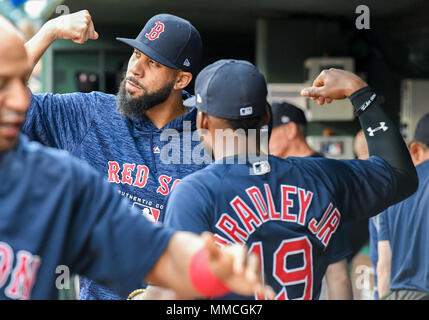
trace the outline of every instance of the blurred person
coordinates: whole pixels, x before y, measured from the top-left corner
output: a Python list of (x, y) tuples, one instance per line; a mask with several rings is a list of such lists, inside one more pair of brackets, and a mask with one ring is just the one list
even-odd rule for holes
[(310, 147), (307, 142), (307, 120), (303, 111), (299, 108), (289, 103), (284, 102), (284, 103), (272, 103), (273, 121), (273, 127), (269, 143), (269, 149), (271, 154), (281, 158), (286, 158), (290, 156), (297, 157), (324, 157), (321, 153), (317, 152)]
[(67, 152), (53, 149), (31, 141), (19, 131), (25, 120), (30, 98), (26, 85), (29, 63), (24, 44), (11, 24), (0, 16), (0, 120), (0, 222), (0, 299), (56, 299), (58, 292), (56, 286), (58, 279), (57, 266), (66, 266), (71, 273), (83, 274), (112, 290), (124, 294), (132, 290), (136, 282), (149, 281), (169, 288), (186, 297), (212, 297), (232, 291), (251, 294), (255, 289), (272, 297), (272, 290), (263, 287), (259, 276), (258, 259), (253, 256), (247, 258), (245, 247), (230, 247), (223, 250), (216, 246), (212, 235), (199, 236), (184, 232), (178, 232), (152, 223), (130, 206), (127, 200), (119, 196), (112, 186), (105, 181), (100, 174), (83, 161), (73, 157)]
[[(269, 143), (269, 149), (271, 154), (281, 158), (294, 157), (323, 157), (323, 154), (317, 152), (308, 145), (307, 140), (307, 120), (303, 110), (289, 103), (272, 103), (273, 127), (271, 137)], [(327, 286), (323, 287), (321, 294), (322, 299), (326, 296), (331, 300), (353, 300), (353, 294), (348, 267), (347, 258), (352, 252), (348, 239), (341, 226), (332, 241), (333, 245), (329, 254), (331, 255), (331, 263), (327, 268), (323, 284)]]
[[(196, 129), (196, 109), (184, 106), (182, 100), (190, 97), (185, 89), (199, 70), (202, 53), (202, 42), (199, 32), (189, 21), (170, 14), (158, 14), (148, 20), (136, 39), (116, 38), (133, 49), (117, 95), (107, 94), (101, 92), (60, 94), (32, 94), (31, 103), (23, 130), (30, 138), (49, 146), (70, 151), (73, 155), (86, 161), (104, 176), (106, 180), (116, 186), (119, 194), (130, 200), (132, 205), (156, 222), (164, 214), (166, 197), (183, 177), (206, 166), (211, 160), (195, 163), (191, 152), (200, 142), (191, 138)], [(56, 39), (69, 39), (81, 45), (90, 39), (95, 40), (99, 37), (90, 14), (86, 9), (69, 15), (63, 15), (45, 23), (37, 34), (26, 43), (32, 68)], [(82, 277), (80, 284), (80, 299), (117, 299), (124, 298)], [(177, 140), (170, 138), (167, 132), (176, 132)], [(172, 161), (165, 155), (174, 152)]]
[(384, 300), (429, 300), (429, 216), (428, 212), (429, 204), (429, 113), (421, 118), (416, 127), (413, 141), (408, 143), (410, 154), (417, 171), (419, 183), (416, 193), (403, 201), (388, 208), (379, 215), (378, 252), (377, 272), (378, 278), (378, 289), (380, 298)]

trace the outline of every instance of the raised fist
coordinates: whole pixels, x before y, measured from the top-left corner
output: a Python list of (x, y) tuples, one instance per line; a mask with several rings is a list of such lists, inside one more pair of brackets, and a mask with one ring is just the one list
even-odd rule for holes
[(55, 39), (70, 39), (74, 42), (79, 44), (83, 44), (89, 39), (96, 40), (99, 36), (95, 29), (90, 13), (86, 9), (72, 14), (64, 15), (60, 16), (47, 22), (52, 31), (54, 35)]
[(301, 95), (317, 101), (319, 105), (332, 102), (335, 99), (343, 99), (350, 96), (354, 92), (363, 87), (368, 86), (363, 80), (353, 73), (343, 70), (332, 68), (328, 70), (323, 70), (320, 74), (314, 81), (312, 87), (305, 88), (301, 91)]

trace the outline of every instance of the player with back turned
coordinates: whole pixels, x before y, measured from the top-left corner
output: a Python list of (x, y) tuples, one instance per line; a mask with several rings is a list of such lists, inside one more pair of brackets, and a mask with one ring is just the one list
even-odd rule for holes
[[(269, 113), (266, 100), (267, 88), (264, 76), (249, 62), (233, 60), (221, 60), (203, 69), (197, 77), (195, 87), (196, 99), (188, 102), (198, 108), (197, 123), (204, 145), (213, 152), (216, 162), (184, 179), (169, 196), (164, 224), (177, 229), (197, 232), (212, 231), (219, 245), (227, 245), (232, 243), (247, 244), (249, 251), (258, 255), (262, 262), (265, 281), (275, 290), (277, 299), (318, 299), (323, 276), (330, 261), (330, 256), (325, 254), (331, 245), (331, 239), (343, 221), (349, 221), (375, 215), (388, 206), (409, 196), (417, 189), (416, 173), (405, 145), (399, 132), (378, 104), (375, 94), (362, 79), (349, 72), (333, 69), (323, 71), (314, 82), (312, 87), (303, 90), (302, 94), (318, 100), (319, 104), (348, 97), (354, 106), (361, 125), (366, 131), (371, 156), (367, 161), (353, 160), (340, 161), (322, 158), (293, 158), (281, 159), (274, 156), (265, 156), (250, 148), (255, 143), (249, 129), (258, 129), (268, 121)], [(219, 141), (215, 140), (221, 133), (235, 141), (230, 147), (219, 148)], [(240, 145), (233, 135), (242, 135), (247, 143)], [(158, 290), (149, 288), (145, 297), (149, 297)]]

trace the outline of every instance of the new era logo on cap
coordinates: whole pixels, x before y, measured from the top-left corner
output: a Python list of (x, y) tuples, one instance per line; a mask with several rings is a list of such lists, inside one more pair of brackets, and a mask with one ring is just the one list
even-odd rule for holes
[(251, 106), (247, 107), (245, 107), (240, 109), (240, 116), (245, 116), (252, 115), (253, 113), (253, 107)]
[(191, 65), (188, 59), (185, 59), (184, 63), (183, 64), (184, 66), (189, 67)]
[(286, 123), (290, 122), (290, 117), (286, 116), (282, 116), (281, 119), (282, 123)]

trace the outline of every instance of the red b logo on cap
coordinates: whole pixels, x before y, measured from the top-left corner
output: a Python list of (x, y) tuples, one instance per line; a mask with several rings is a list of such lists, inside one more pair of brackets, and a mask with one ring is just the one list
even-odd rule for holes
[(165, 26), (162, 22), (158, 21), (157, 21), (154, 26), (148, 34), (147, 32), (144, 36), (150, 40), (156, 40), (163, 31), (164, 31), (165, 27)]

